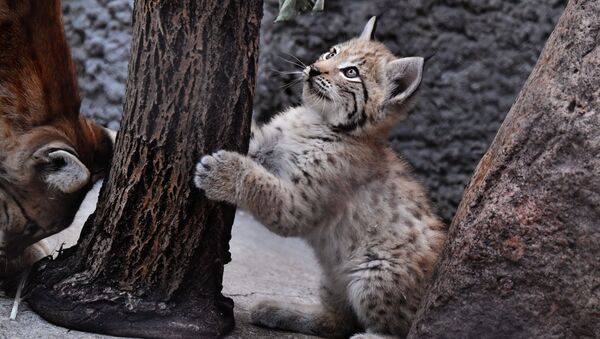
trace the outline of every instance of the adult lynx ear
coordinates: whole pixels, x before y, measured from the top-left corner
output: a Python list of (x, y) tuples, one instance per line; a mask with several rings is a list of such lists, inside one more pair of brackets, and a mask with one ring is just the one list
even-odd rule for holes
[(77, 191), (84, 187), (89, 181), (91, 176), (90, 172), (86, 166), (81, 162), (75, 154), (74, 150), (67, 146), (62, 144), (48, 144), (36, 151), (33, 155), (34, 160), (38, 163), (41, 179), (51, 187), (55, 188), (65, 193), (72, 193)]
[(359, 39), (364, 40), (373, 40), (374, 38), (375, 33), (377, 24), (377, 20), (376, 16), (372, 16), (368, 21), (365, 26), (360, 36), (359, 35)]
[(406, 100), (411, 97), (418, 88), (422, 80), (424, 60), (422, 57), (408, 57), (394, 60), (388, 63), (385, 68), (385, 72), (388, 84), (387, 94), (383, 104), (386, 111), (401, 109)]

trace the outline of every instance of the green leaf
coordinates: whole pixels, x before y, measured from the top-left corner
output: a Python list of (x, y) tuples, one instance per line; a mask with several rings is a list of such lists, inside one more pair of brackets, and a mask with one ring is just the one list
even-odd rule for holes
[(314, 5), (313, 10), (314, 11), (323, 11), (324, 9), (324, 0), (317, 0)]
[(324, 8), (324, 0), (279, 0), (279, 13), (275, 21), (277, 22), (282, 21), (288, 20), (302, 13), (310, 10), (315, 11), (322, 11)]

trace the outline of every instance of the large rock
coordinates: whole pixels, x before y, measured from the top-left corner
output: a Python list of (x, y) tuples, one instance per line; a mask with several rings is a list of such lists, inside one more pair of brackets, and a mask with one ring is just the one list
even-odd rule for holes
[(454, 219), (430, 289), (422, 304), (408, 338), (600, 338), (600, 92), (597, 85), (600, 73), (600, 2), (596, 0), (572, 0), (568, 5), (524, 87), (489, 149), (477, 167)]
[[(332, 45), (356, 35), (371, 15), (380, 15), (378, 37), (399, 55), (427, 55), (438, 52), (427, 65), (421, 100), (413, 114), (396, 128), (391, 138), (393, 147), (408, 159), (431, 192), (432, 197), (446, 221), (451, 218), (459, 202), (464, 185), (495, 134), (529, 72), (564, 6), (565, 0), (531, 0), (511, 1), (489, 0), (404, 1), (392, 0), (325, 0), (326, 12), (304, 15), (288, 22), (274, 23), (278, 0), (266, 0), (261, 32), (261, 61), (255, 105), (256, 114), (264, 120), (287, 106), (299, 103), (300, 87), (281, 88), (293, 78), (279, 75), (275, 70), (288, 71), (295, 67), (280, 58), (293, 59), (287, 52), (309, 63)], [(121, 115), (129, 51), (131, 0), (84, 0), (63, 2), (66, 30), (77, 64), (83, 98), (82, 112), (107, 125), (116, 128)]]
[(130, 47), (133, 0), (87, 0), (69, 1), (63, 0), (62, 3), (66, 35), (76, 64), (82, 99), (82, 112), (87, 116), (113, 129), (118, 129), (124, 100)]

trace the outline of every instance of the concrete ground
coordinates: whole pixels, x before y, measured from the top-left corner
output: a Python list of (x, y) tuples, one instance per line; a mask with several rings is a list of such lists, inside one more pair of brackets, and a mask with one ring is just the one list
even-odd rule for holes
[[(301, 240), (281, 238), (271, 233), (246, 213), (238, 212), (233, 228), (231, 244), (232, 262), (225, 266), (223, 293), (235, 301), (236, 328), (227, 338), (235, 339), (250, 338), (317, 338), (310, 336), (268, 330), (249, 324), (249, 310), (253, 304), (264, 299), (273, 299), (306, 302), (317, 301), (319, 274), (318, 265), (310, 249)], [(28, 309), (26, 304), (22, 304), (15, 321), (8, 320), (14, 300), (0, 296), (0, 339), (28, 339), (33, 338), (56, 339), (96, 339), (113, 337), (74, 331), (50, 324)]]

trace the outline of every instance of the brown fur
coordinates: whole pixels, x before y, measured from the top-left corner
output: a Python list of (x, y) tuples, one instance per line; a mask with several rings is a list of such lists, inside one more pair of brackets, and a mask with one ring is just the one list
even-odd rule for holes
[[(12, 257), (19, 257), (25, 247), (68, 226), (72, 219), (86, 191), (94, 181), (103, 175), (103, 170), (107, 168), (112, 150), (112, 140), (102, 127), (82, 117), (79, 113), (80, 101), (74, 64), (64, 35), (60, 2), (56, 0), (0, 0), (0, 232), (4, 232), (0, 240), (0, 253)], [(32, 154), (41, 147), (51, 144), (66, 145), (92, 174), (92, 181), (82, 189), (68, 194), (54, 189), (40, 179), (40, 163), (32, 158)]]

